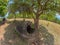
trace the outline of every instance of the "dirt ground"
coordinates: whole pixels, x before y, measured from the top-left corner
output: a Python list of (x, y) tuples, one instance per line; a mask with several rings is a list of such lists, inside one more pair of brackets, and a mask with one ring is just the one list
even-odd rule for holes
[[(42, 37), (44, 37), (44, 38), (41, 38), (42, 41), (44, 39), (44, 42), (49, 44), (48, 45), (60, 45), (60, 25), (52, 22), (46, 21), (45, 20), (41, 20), (39, 21), (40, 25), (42, 25), (40, 28), (41, 30), (40, 31), (42, 33)], [(27, 45), (27, 42), (23, 40), (23, 42), (20, 38), (14, 31), (13, 25), (10, 25), (9, 23), (7, 23), (1, 26), (0, 26), (0, 45)], [(32, 19), (26, 19), (33, 22), (33, 20)], [(41, 28), (43, 26), (44, 26), (43, 28)], [(45, 31), (46, 29), (47, 31)], [(47, 45), (47, 44), (44, 44)], [(44, 28), (44, 27), (46, 27)], [(45, 31), (45, 32), (44, 31)], [(47, 35), (47, 36), (46, 35)], [(44, 39), (45, 38), (45, 39)]]
[(24, 40), (21, 40), (19, 36), (20, 35), (18, 35), (14, 32), (14, 28), (13, 25), (10, 25), (6, 23), (7, 24), (5, 24), (1, 26), (0, 27), (0, 45), (27, 45), (25, 41), (24, 43)]

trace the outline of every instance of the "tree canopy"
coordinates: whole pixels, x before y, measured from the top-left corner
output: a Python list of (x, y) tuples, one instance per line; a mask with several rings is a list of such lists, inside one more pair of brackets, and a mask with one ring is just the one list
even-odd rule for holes
[(10, 6), (10, 7), (14, 7), (14, 9), (13, 8), (9, 8), (11, 9), (11, 12), (13, 12), (13, 9), (16, 13), (16, 11), (22, 12), (25, 12), (30, 13), (28, 12), (38, 13), (45, 12), (45, 13), (49, 11), (58, 11), (59, 12), (60, 5), (60, 1), (58, 0), (32, 0), (34, 1), (30, 0), (12, 0), (15, 2), (11, 5)]
[(7, 6), (8, 0), (0, 0), (0, 15), (1, 17), (5, 15), (7, 11)]

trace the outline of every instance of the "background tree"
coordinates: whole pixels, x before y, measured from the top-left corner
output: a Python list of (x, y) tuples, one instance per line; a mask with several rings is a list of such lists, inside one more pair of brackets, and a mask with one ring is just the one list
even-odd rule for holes
[[(8, 9), (10, 13), (11, 15), (11, 13), (16, 14), (16, 12), (19, 12), (20, 15), (23, 15), (23, 19), (26, 15), (28, 15), (32, 14), (32, 12), (28, 3), (22, 0), (12, 0), (15, 2), (9, 6)], [(29, 10), (28, 11), (28, 9), (29, 9)], [(16, 18), (16, 15), (15, 16)]]
[(5, 15), (7, 12), (7, 6), (8, 0), (0, 0), (0, 15), (1, 17), (5, 16)]

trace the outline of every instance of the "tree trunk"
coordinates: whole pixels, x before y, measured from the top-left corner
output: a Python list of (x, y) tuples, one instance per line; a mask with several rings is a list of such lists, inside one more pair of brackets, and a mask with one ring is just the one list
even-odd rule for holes
[(13, 23), (17, 22), (16, 21), (16, 14), (14, 14), (14, 19)]
[(37, 15), (36, 18), (34, 20), (34, 26), (35, 30), (38, 30), (39, 26), (39, 17)]
[[(35, 32), (35, 36), (37, 40), (40, 41), (40, 40), (39, 33), (39, 15), (36, 15), (36, 18), (34, 20), (34, 24)], [(40, 45), (40, 42), (39, 43), (39, 45)]]
[(16, 20), (16, 13), (15, 15), (15, 19), (13, 20)]
[[(39, 32), (39, 15), (36, 15), (36, 18), (34, 20), (34, 24), (35, 32), (35, 36), (38, 42), (39, 41), (40, 41)], [(40, 42), (38, 44), (40, 45)]]

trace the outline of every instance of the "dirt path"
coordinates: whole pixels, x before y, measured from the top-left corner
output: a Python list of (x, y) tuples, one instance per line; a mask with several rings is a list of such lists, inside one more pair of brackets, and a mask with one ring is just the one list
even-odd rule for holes
[(2, 41), (3, 40), (4, 40), (5, 29), (4, 31), (5, 27), (7, 27), (7, 24), (3, 24), (5, 25), (0, 26), (0, 45), (1, 45)]
[(3, 24), (5, 25), (0, 26), (0, 40), (4, 40), (4, 36), (5, 30), (4, 30), (7, 26), (7, 24)]

